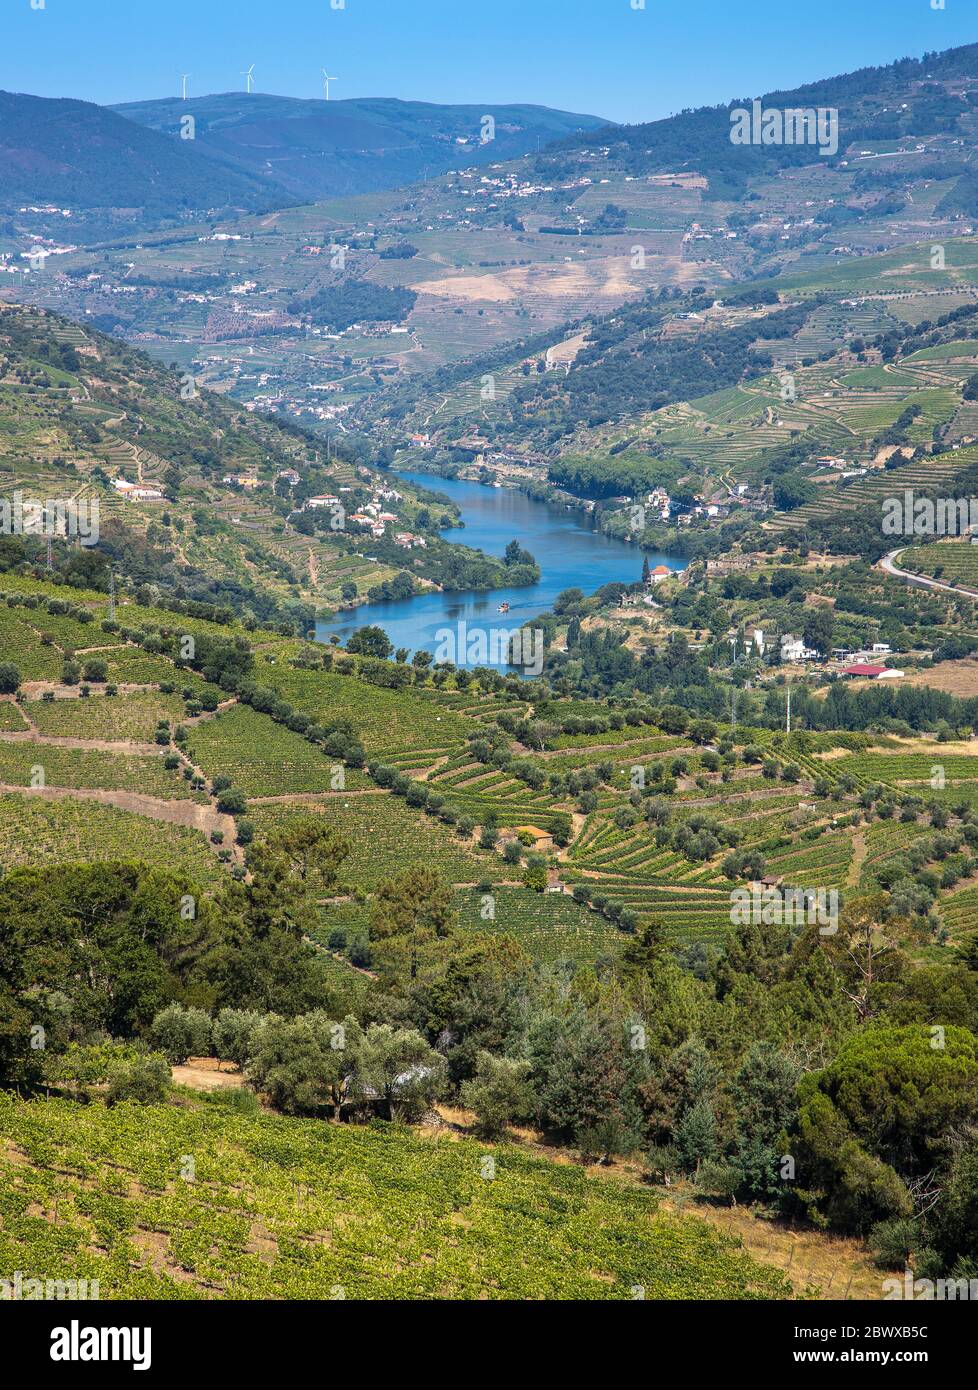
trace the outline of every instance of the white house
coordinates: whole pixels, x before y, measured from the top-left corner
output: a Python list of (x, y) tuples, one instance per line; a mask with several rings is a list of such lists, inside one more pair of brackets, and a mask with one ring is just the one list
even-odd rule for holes
[(803, 639), (791, 634), (785, 634), (781, 640), (780, 649), (781, 661), (786, 662), (798, 662), (817, 659), (819, 653), (806, 647)]
[(112, 485), (122, 497), (132, 500), (161, 500), (164, 495), (161, 490), (141, 484), (132, 483), (126, 480), (117, 478), (113, 480)]

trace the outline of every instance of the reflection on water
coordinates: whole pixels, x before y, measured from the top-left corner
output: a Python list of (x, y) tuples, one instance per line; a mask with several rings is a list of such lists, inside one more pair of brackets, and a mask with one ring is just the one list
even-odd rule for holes
[[(447, 538), (501, 557), (508, 542), (515, 538), (533, 554), (542, 572), (538, 585), (492, 591), (488, 593), (427, 593), (414, 598), (364, 606), (317, 625), (317, 637), (325, 642), (335, 633), (344, 642), (354, 630), (369, 623), (384, 628), (395, 647), (435, 652), (446, 644), (446, 630), (451, 630), (463, 648), (454, 659), (463, 666), (485, 664), (505, 670), (505, 662), (471, 659), (464, 646), (473, 639), (473, 629), (514, 631), (539, 614), (550, 610), (557, 595), (566, 588), (579, 587), (587, 594), (612, 581), (632, 583), (641, 577), (643, 554), (638, 548), (601, 534), (588, 514), (535, 501), (515, 489), (487, 487), (478, 483), (438, 478), (427, 474), (404, 472), (398, 476), (449, 496), (460, 508), (465, 527), (446, 534)], [(668, 555), (649, 553), (650, 566), (664, 564), (675, 571), (684, 568), (682, 561)], [(510, 603), (506, 614), (498, 612), (501, 604)]]

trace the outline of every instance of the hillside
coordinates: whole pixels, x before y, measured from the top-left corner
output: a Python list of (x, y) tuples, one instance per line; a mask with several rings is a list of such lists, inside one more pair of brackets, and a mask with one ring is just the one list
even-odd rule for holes
[[(0, 1267), (47, 1268), (56, 1255), (61, 1277), (99, 1278), (101, 1298), (396, 1299), (634, 1299), (639, 1288), (648, 1299), (781, 1298), (791, 1296), (788, 1280), (752, 1260), (730, 1240), (693, 1218), (664, 1215), (654, 1195), (528, 1156), (511, 1146), (496, 1148), (494, 1180), (483, 1177), (486, 1148), (473, 1140), (439, 1142), (402, 1131), (358, 1130), (272, 1116), (243, 1117), (217, 1106), (108, 1110), (94, 1104), (81, 1115), (71, 1102), (26, 1104), (0, 1094)], [(112, 1190), (102, 1191), (73, 1165), (87, 1148), (113, 1169)], [(180, 1180), (181, 1165), (188, 1152), (196, 1157), (196, 1182)]]
[(93, 103), (67, 99), (48, 99), (20, 93), (0, 92), (0, 216), (11, 213), (22, 203), (54, 204), (79, 211), (101, 210), (127, 218), (131, 229), (134, 211), (140, 222), (168, 222), (206, 211), (232, 208), (251, 210), (273, 206), (273, 199), (257, 177), (211, 160), (194, 141), (172, 141)]
[[(428, 434), (435, 413), (441, 441), (455, 442), (472, 423), (488, 423), (490, 441), (514, 434), (538, 453), (579, 447), (566, 430), (608, 418), (611, 398), (620, 417), (730, 385), (738, 363), (755, 364), (736, 335), (697, 347), (694, 316), (719, 297), (728, 308), (726, 326), (741, 331), (752, 301), (738, 296), (758, 282), (787, 309), (819, 283), (845, 339), (883, 331), (890, 310), (843, 305), (873, 279), (936, 244), (959, 246), (973, 232), (978, 86), (971, 47), (843, 76), (764, 98), (772, 105), (833, 103), (840, 110), (839, 149), (825, 158), (811, 145), (734, 146), (726, 104), (643, 126), (576, 130), (591, 119), (527, 108), (499, 109), (495, 141), (478, 143), (478, 108), (444, 108), (384, 101), (310, 102), (237, 93), (199, 99), (197, 144), (218, 157), (315, 203), (118, 241), (96, 255), (80, 249), (46, 262), (44, 274), (23, 275), (20, 264), (40, 235), (64, 235), (40, 214), (19, 214), (0, 228), (0, 254), (10, 257), (9, 288), (22, 299), (98, 324), (164, 358), (195, 366), (220, 390), (326, 433), (348, 417)], [(125, 109), (127, 114), (175, 137), (182, 103), (173, 100)], [(823, 313), (796, 335), (804, 357), (834, 341)], [(516, 404), (530, 392), (537, 401), (508, 429), (514, 387)], [(486, 373), (496, 378), (495, 406), (486, 410), (481, 391)], [(924, 259), (914, 287), (937, 287)], [(576, 127), (552, 144), (555, 125)], [(724, 359), (712, 380), (713, 354)]]
[[(844, 159), (844, 151), (855, 143), (871, 147), (883, 141), (898, 149), (904, 141), (925, 139), (917, 162), (925, 163), (938, 152), (949, 158), (948, 142), (956, 137), (967, 146), (978, 119), (978, 48), (975, 44), (826, 78), (791, 89), (774, 90), (759, 96), (764, 108), (831, 108), (838, 112), (841, 149), (828, 152), (831, 159)], [(611, 147), (610, 156), (633, 175), (686, 171), (708, 175), (715, 197), (728, 197), (744, 191), (748, 177), (761, 175), (772, 163), (784, 167), (812, 163), (813, 148), (785, 143), (739, 146), (731, 142), (730, 111), (750, 105), (754, 93), (714, 107), (703, 107), (656, 121), (595, 131), (580, 141), (564, 140), (563, 149)], [(978, 209), (973, 204), (975, 176), (964, 153), (955, 158), (961, 168), (973, 214)]]
[[(306, 631), (316, 616), (373, 596), (406, 595), (431, 587), (488, 589), (530, 582), (533, 569), (499, 562), (446, 540), (457, 520), (452, 504), (419, 488), (390, 488), (376, 449), (354, 437), (321, 449), (308, 435), (198, 388), (192, 375), (177, 373), (86, 325), (84, 329), (53, 315), (0, 305), (0, 482), (6, 492), (21, 488), (28, 498), (62, 496), (99, 504), (100, 545), (75, 562), (105, 586), (109, 561), (117, 562), (136, 580), (261, 617), (279, 616)], [(398, 544), (393, 526), (380, 538), (370, 530), (382, 509), (413, 542)], [(329, 509), (304, 505), (316, 496), (335, 498)], [(6, 545), (40, 546), (28, 537)]]
[[(282, 192), (283, 200), (296, 198), (307, 201), (378, 191), (403, 186), (463, 165), (478, 165), (518, 157), (561, 137), (601, 126), (601, 118), (528, 105), (442, 105), (385, 98), (362, 98), (313, 101), (252, 92), (129, 103), (112, 108), (128, 120), (171, 137), (179, 132), (181, 118), (189, 112), (197, 121), (196, 140), (202, 151)], [(496, 122), (492, 139), (482, 139), (483, 122), (488, 115)]]
[[(612, 702), (567, 697), (490, 672), (471, 678), (302, 645), (272, 631), (213, 621), (185, 602), (159, 609), (124, 585), (116, 602), (19, 565), (4, 574), (0, 702), (0, 1000), (8, 1018), (42, 1020), (49, 1043), (39, 1055), (16, 1026), (0, 1039), (0, 1074), (9, 1086), (54, 1088), (57, 1098), (0, 1100), (0, 1259), (6, 1269), (44, 1267), (55, 1239), (67, 1273), (101, 1280), (108, 1296), (313, 1297), (338, 1284), (352, 1297), (623, 1297), (790, 1297), (784, 1278), (761, 1265), (690, 1217), (663, 1215), (655, 1192), (543, 1158), (572, 1144), (586, 1163), (621, 1152), (655, 1187), (681, 1176), (706, 1201), (750, 1200), (781, 1216), (884, 1243), (880, 1270), (900, 1267), (883, 1231), (923, 1162), (865, 1117), (900, 1099), (902, 1124), (934, 1146), (976, 1118), (978, 977), (973, 969), (976, 823), (974, 757), (936, 734), (936, 715), (975, 719), (978, 704), (918, 695), (919, 738), (841, 732), (780, 734), (770, 685), (748, 695), (739, 727), (688, 718), (668, 699), (676, 688), (698, 695), (704, 664), (643, 666), (645, 693)], [(733, 892), (759, 875), (842, 898), (834, 933), (733, 919)], [(933, 1268), (948, 1268), (971, 1249), (953, 1215), (968, 1193), (970, 1148), (953, 1149), (938, 1218), (927, 1218)], [(827, 1106), (887, 1186), (854, 1210), (839, 1199), (860, 1181), (823, 1148), (814, 1119)], [(206, 1059), (192, 1073), (235, 1076), (232, 1091), (165, 1104), (189, 1056)], [(473, 1107), (483, 1142), (422, 1123), (443, 1094)], [(873, 718), (871, 693), (844, 691), (825, 701), (831, 723)], [(777, 1180), (785, 1131), (799, 1165), (799, 1192)], [(532, 1118), (536, 1158), (505, 1142)], [(346, 1036), (338, 1073), (320, 1034)]]

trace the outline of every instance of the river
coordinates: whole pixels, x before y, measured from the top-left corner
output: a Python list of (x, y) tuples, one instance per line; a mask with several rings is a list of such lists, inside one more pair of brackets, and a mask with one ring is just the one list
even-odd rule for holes
[[(436, 652), (445, 641), (446, 628), (458, 633), (461, 622), (469, 629), (516, 630), (535, 617), (552, 609), (554, 598), (565, 588), (578, 587), (588, 595), (608, 581), (635, 582), (641, 577), (643, 551), (599, 532), (590, 514), (533, 500), (517, 489), (489, 487), (479, 483), (405, 471), (397, 476), (449, 497), (460, 509), (465, 528), (444, 533), (446, 538), (500, 558), (513, 538), (533, 554), (542, 573), (537, 585), (481, 592), (430, 592), (408, 599), (362, 606), (317, 624), (317, 639), (327, 641), (335, 633), (344, 643), (353, 631), (369, 623), (383, 628), (396, 648)], [(459, 666), (483, 664), (506, 670), (505, 663), (480, 654), (481, 659), (467, 659), (463, 646), (454, 658)], [(685, 563), (671, 555), (649, 552), (649, 564), (681, 571)], [(510, 603), (509, 613), (501, 614), (497, 610), (502, 602)]]

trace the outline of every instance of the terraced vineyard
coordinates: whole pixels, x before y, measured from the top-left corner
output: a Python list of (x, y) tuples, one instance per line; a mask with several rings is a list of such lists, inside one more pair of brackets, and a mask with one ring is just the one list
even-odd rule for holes
[(122, 697), (95, 696), (82, 700), (63, 691), (54, 701), (30, 700), (24, 707), (40, 735), (50, 737), (68, 737), (118, 742), (153, 743), (156, 729), (162, 718), (178, 724), (185, 711), (184, 702), (176, 695), (163, 695), (156, 691), (134, 691)]
[(858, 511), (882, 518), (885, 498), (900, 496), (905, 488), (922, 494), (945, 488), (952, 488), (955, 473), (978, 458), (978, 450), (963, 450), (950, 456), (953, 461), (946, 461), (946, 455), (940, 459), (908, 464), (892, 471), (878, 470), (849, 482), (825, 487), (817, 499), (789, 512), (777, 514), (770, 523), (800, 533), (812, 519), (822, 519), (837, 513)]
[(504, 934), (513, 936), (533, 959), (543, 961), (569, 958), (581, 962), (593, 961), (618, 952), (622, 942), (621, 933), (593, 912), (581, 907), (569, 895), (534, 892), (525, 888), (495, 887), (492, 891), (490, 904), (483, 903), (484, 895), (476, 889), (459, 892), (456, 901), (457, 920), (460, 927), (486, 934)]
[(193, 791), (177, 770), (166, 770), (163, 765), (163, 755), (136, 755), (72, 748), (33, 742), (0, 742), (0, 783), (9, 786), (44, 786), (53, 788), (138, 790), (141, 794), (168, 799), (190, 799), (206, 803), (205, 795)]
[(255, 804), (250, 815), (258, 834), (264, 834), (312, 813), (322, 815), (338, 832), (349, 839), (352, 850), (342, 869), (343, 878), (371, 890), (413, 862), (441, 872), (449, 882), (474, 884), (484, 879), (498, 882), (512, 876), (497, 855), (479, 851), (462, 841), (447, 827), (423, 817), (396, 798), (383, 792), (352, 792), (345, 796), (331, 796), (328, 801), (293, 804)]
[(939, 541), (935, 543), (911, 546), (901, 552), (898, 562), (900, 567), (912, 572), (938, 579), (945, 583), (962, 585), (975, 588), (978, 593), (978, 546), (971, 544), (969, 537), (961, 540)]
[(212, 781), (217, 775), (226, 775), (249, 797), (268, 797), (333, 791), (338, 781), (344, 789), (357, 790), (369, 785), (368, 778), (354, 770), (344, 768), (306, 741), (245, 706), (235, 705), (192, 728), (187, 753)]

